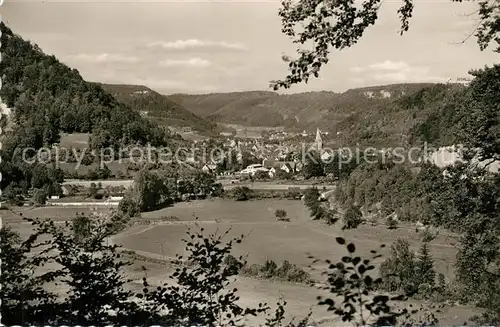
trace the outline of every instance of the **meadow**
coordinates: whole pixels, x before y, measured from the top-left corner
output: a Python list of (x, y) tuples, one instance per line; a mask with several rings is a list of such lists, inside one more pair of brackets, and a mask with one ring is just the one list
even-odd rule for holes
[[(267, 258), (278, 263), (287, 260), (304, 268), (318, 281), (322, 281), (321, 271), (325, 266), (316, 264), (311, 267), (312, 260), (308, 258), (309, 254), (321, 259), (329, 259), (335, 262), (347, 253), (335, 243), (335, 236), (342, 236), (355, 243), (360, 255), (369, 255), (370, 249), (377, 249), (383, 242), (388, 247), (380, 252), (387, 256), (390, 243), (401, 237), (408, 240), (415, 251), (419, 249), (421, 236), (410, 226), (402, 226), (395, 230), (390, 230), (385, 226), (362, 225), (357, 230), (341, 231), (340, 222), (333, 226), (329, 226), (318, 221), (312, 221), (307, 210), (302, 201), (270, 199), (238, 202), (230, 200), (215, 199), (179, 203), (172, 207), (142, 214), (143, 218), (153, 221), (166, 216), (176, 216), (179, 220), (157, 225), (135, 226), (114, 238), (114, 242), (143, 255), (161, 259), (173, 258), (177, 254), (184, 254), (183, 240), (189, 228), (196, 229), (195, 224), (203, 228), (205, 233), (223, 232), (232, 229), (226, 237), (245, 235), (243, 242), (234, 246), (234, 255), (245, 255), (248, 262), (262, 264)], [(288, 301), (287, 316), (302, 317), (312, 310), (314, 320), (323, 322), (321, 326), (344, 326), (338, 319), (327, 319), (330, 315), (322, 308), (316, 306), (316, 296), (322, 293), (314, 288), (304, 285), (242, 277), (238, 277), (232, 286), (237, 287), (241, 293), (241, 303), (248, 305), (256, 305), (260, 300), (273, 305), (280, 296)], [(430, 244), (437, 271), (443, 273), (448, 277), (452, 275), (455, 252), (454, 245), (457, 239), (439, 234)], [(449, 325), (462, 323), (475, 312), (472, 308), (456, 306), (445, 306), (439, 316), (442, 322)], [(166, 281), (172, 271), (172, 267), (157, 264), (147, 263), (147, 276), (153, 286)], [(141, 290), (141, 278), (144, 274), (137, 265), (132, 274), (136, 280), (134, 289)], [(276, 209), (286, 210), (291, 222), (279, 222), (274, 215)]]
[[(304, 268), (315, 280), (322, 281), (321, 271), (324, 266), (316, 265), (311, 270), (309, 254), (322, 259), (338, 260), (346, 253), (334, 241), (335, 236), (342, 236), (356, 244), (359, 255), (367, 255), (371, 249), (378, 248), (382, 243), (389, 245), (399, 237), (405, 238), (416, 251), (420, 245), (420, 237), (414, 228), (402, 226), (395, 230), (390, 230), (385, 226), (362, 225), (357, 230), (341, 231), (340, 222), (333, 226), (328, 226), (321, 222), (311, 220), (307, 209), (300, 200), (265, 199), (238, 202), (233, 200), (214, 199), (178, 203), (171, 207), (142, 214), (142, 219), (153, 221), (173, 215), (179, 219), (158, 224), (133, 226), (115, 237), (112, 241), (143, 256), (160, 259), (184, 254), (184, 247), (181, 239), (185, 238), (188, 228), (204, 227), (206, 233), (222, 233), (231, 228), (227, 237), (245, 235), (243, 242), (234, 246), (234, 255), (245, 255), (248, 262), (262, 264), (267, 258), (278, 263), (287, 260)], [(317, 305), (316, 296), (322, 292), (306, 285), (237, 276), (231, 286), (239, 289), (241, 299), (240, 303), (247, 306), (256, 306), (260, 301), (272, 305), (281, 297), (288, 301), (287, 317), (303, 317), (312, 309), (314, 321), (323, 321), (319, 326), (343, 326), (344, 324)], [(47, 218), (59, 221), (69, 220), (81, 213), (89, 214), (93, 209), (105, 213), (109, 208), (39, 207), (37, 208), (17, 208), (10, 210), (2, 210), (1, 215), (4, 223), (12, 225), (23, 237), (27, 237), (31, 230), (29, 225), (21, 223), (21, 216)], [(134, 281), (127, 286), (138, 291), (142, 290), (142, 278), (146, 275), (151, 285), (158, 285), (168, 281), (173, 269), (172, 265), (150, 262), (146, 260), (138, 260), (127, 269), (127, 276)], [(451, 276), (455, 252), (454, 245), (455, 239), (442, 235), (431, 241), (431, 248), (437, 271)], [(439, 316), (444, 325), (461, 324), (476, 311), (472, 308), (459, 306), (445, 306)], [(274, 214), (277, 208), (286, 211), (291, 222), (278, 222)], [(387, 254), (389, 249), (385, 249), (381, 254)]]
[[(174, 206), (142, 214), (143, 218), (152, 220), (167, 216), (177, 216), (179, 221), (156, 225), (138, 227), (132, 233), (129, 231), (115, 237), (116, 242), (130, 249), (172, 257), (176, 254), (184, 254), (182, 239), (189, 228), (196, 228), (194, 222), (205, 229), (206, 233), (224, 232), (229, 229), (228, 237), (245, 235), (245, 239), (235, 247), (235, 254), (246, 256), (249, 263), (262, 263), (267, 259), (279, 262), (286, 260), (306, 268), (312, 261), (307, 256), (312, 255), (321, 259), (339, 260), (344, 253), (335, 242), (335, 236), (342, 236), (356, 244), (360, 254), (368, 255), (371, 249), (376, 249), (383, 243), (388, 246), (381, 253), (388, 254), (389, 245), (398, 238), (405, 238), (416, 251), (421, 244), (421, 235), (409, 226), (402, 226), (395, 230), (390, 230), (385, 226), (377, 226), (363, 225), (354, 230), (341, 231), (340, 222), (331, 227), (321, 222), (311, 220), (307, 209), (301, 201), (272, 199), (237, 202), (231, 200), (215, 199), (179, 203)], [(438, 272), (452, 276), (456, 238), (439, 234), (430, 244)], [(290, 223), (277, 221), (274, 214), (277, 209), (286, 210)]]
[(246, 126), (238, 124), (220, 124), (225, 127), (232, 129), (236, 131), (236, 133), (235, 137), (254, 139), (257, 139), (262, 137), (262, 132), (275, 131), (281, 131), (285, 128), (281, 127), (275, 127), (253, 126)]
[(90, 134), (88, 133), (72, 133), (70, 134), (66, 133), (62, 133), (60, 140), (60, 146), (66, 148), (72, 148), (83, 149), (88, 148), (89, 144), (89, 140)]

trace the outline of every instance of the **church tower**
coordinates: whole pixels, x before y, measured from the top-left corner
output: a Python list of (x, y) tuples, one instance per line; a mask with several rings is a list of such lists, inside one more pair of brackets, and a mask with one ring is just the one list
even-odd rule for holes
[(311, 148), (311, 150), (314, 150), (321, 154), (322, 150), (322, 142), (321, 133), (319, 129), (320, 128), (317, 128), (316, 137), (314, 142)]

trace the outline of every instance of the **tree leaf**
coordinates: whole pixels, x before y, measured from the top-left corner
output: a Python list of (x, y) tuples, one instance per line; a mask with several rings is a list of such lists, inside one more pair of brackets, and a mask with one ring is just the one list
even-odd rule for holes
[(354, 244), (353, 243), (349, 243), (347, 246), (347, 249), (349, 253), (354, 253), (356, 249)]

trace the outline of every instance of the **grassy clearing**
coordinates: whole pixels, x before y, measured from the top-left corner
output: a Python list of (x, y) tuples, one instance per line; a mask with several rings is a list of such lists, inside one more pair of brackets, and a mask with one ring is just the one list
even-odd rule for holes
[(8, 222), (17, 223), (22, 221), (22, 217), (31, 218), (37, 218), (52, 219), (60, 221), (71, 220), (79, 214), (85, 214), (87, 215), (94, 211), (101, 212), (109, 212), (110, 208), (77, 207), (65, 207), (48, 206), (44, 207), (15, 207), (10, 210), (5, 210), (1, 212), (3, 222)]
[(70, 134), (64, 133), (61, 135), (60, 142), (60, 146), (66, 148), (75, 148), (79, 149), (88, 148), (90, 134), (88, 133), (74, 133)]
[[(389, 245), (399, 237), (406, 239), (415, 250), (419, 249), (421, 235), (410, 229), (401, 228), (389, 231), (386, 226), (373, 226), (363, 225), (354, 230), (341, 231), (339, 226), (327, 226), (320, 222), (310, 220), (308, 211), (301, 201), (270, 199), (240, 202), (217, 199), (179, 203), (172, 207), (143, 214), (145, 219), (158, 219), (165, 216), (176, 216), (182, 221), (194, 221), (199, 216), (199, 224), (209, 233), (231, 229), (229, 236), (246, 235), (246, 239), (235, 247), (235, 256), (242, 255), (246, 256), (249, 264), (261, 264), (268, 260), (279, 262), (286, 260), (303, 268), (307, 267), (311, 262), (307, 255), (311, 254), (322, 259), (338, 260), (344, 253), (335, 243), (334, 237), (341, 236), (356, 243), (360, 254), (367, 254), (371, 249), (378, 248), (382, 242)], [(131, 235), (118, 237), (118, 241), (128, 248), (147, 252), (160, 253), (162, 243), (165, 255), (173, 256), (177, 253), (184, 254), (183, 244), (180, 240), (185, 237), (186, 229), (196, 227), (191, 224), (178, 224), (147, 226)], [(454, 245), (455, 239), (445, 236), (439, 236), (429, 244), (435, 260), (437, 271), (449, 277), (453, 270), (453, 262), (456, 251)], [(276, 209), (284, 209), (291, 221), (287, 223), (276, 221), (275, 213)], [(388, 253), (388, 246), (382, 253)]]
[[(77, 172), (81, 175), (84, 174), (88, 174), (88, 172), (92, 170), (94, 171), (100, 168), (100, 165), (97, 163), (93, 163), (87, 166), (82, 164), (78, 165), (78, 163), (68, 163), (60, 162), (59, 166), (64, 172), (73, 173)], [(129, 166), (130, 160), (124, 158), (121, 162), (118, 160), (107, 163), (108, 162), (104, 162), (108, 168), (111, 172), (113, 176), (120, 176), (127, 177), (127, 167)], [(83, 156), (83, 152), (77, 152), (79, 157)], [(134, 172), (129, 171), (129, 176)]]
[[(116, 242), (128, 248), (154, 254), (158, 257), (164, 256), (173, 257), (177, 254), (184, 254), (182, 239), (189, 227), (193, 228), (193, 224), (199, 216), (198, 224), (209, 233), (233, 228), (229, 236), (247, 235), (246, 239), (235, 247), (234, 256), (246, 255), (249, 267), (264, 267), (266, 260), (272, 260), (280, 266), (285, 260), (310, 274), (314, 280), (323, 280), (319, 273), (322, 266), (316, 266), (317, 270), (312, 270), (307, 267), (311, 262), (307, 257), (309, 253), (319, 258), (338, 260), (344, 253), (335, 242), (334, 236), (342, 236), (356, 243), (359, 253), (363, 254), (383, 243), (388, 245), (399, 237), (407, 239), (415, 250), (420, 246), (420, 235), (410, 228), (399, 228), (395, 230), (389, 230), (384, 226), (361, 225), (357, 230), (343, 231), (336, 227), (327, 226), (317, 221), (310, 220), (308, 211), (301, 201), (271, 199), (240, 202), (230, 200), (216, 199), (179, 203), (172, 207), (143, 214), (143, 219), (158, 220), (166, 216), (175, 216), (180, 219), (169, 225), (149, 225), (132, 227), (117, 237)], [(261, 301), (275, 302), (281, 295), (289, 302), (287, 316), (305, 316), (311, 306), (316, 320), (330, 317), (323, 309), (315, 306), (315, 299), (319, 292), (316, 288), (298, 284), (282, 283), (282, 278), (267, 279), (266, 273), (269, 269), (259, 269), (258, 274), (248, 273), (252, 277), (238, 276), (232, 286), (241, 290), (241, 302), (248, 305)], [(146, 275), (153, 285), (167, 282), (173, 268), (169, 265), (141, 260), (136, 260), (132, 266), (127, 269), (127, 275), (134, 280), (128, 287), (138, 290), (142, 289), (140, 278)], [(61, 220), (75, 217), (78, 212), (90, 213), (90, 208), (41, 207), (43, 208), (16, 208), (14, 213), (7, 211), (2, 212), (3, 218), (10, 214), (12, 220), (19, 212), (28, 217), (55, 217)], [(445, 273), (451, 269), (455, 251), (452, 246), (454, 239), (439, 236), (430, 243), (437, 271)], [(469, 308), (457, 307), (443, 308), (442, 324), (447, 325), (462, 323), (475, 311)], [(277, 208), (285, 210), (291, 219), (289, 223), (276, 221), (275, 212)], [(30, 225), (16, 224), (16, 230), (20, 231), (22, 237), (29, 235)], [(327, 320), (322, 326), (341, 325), (335, 321)], [(285, 274), (284, 279), (290, 279)]]

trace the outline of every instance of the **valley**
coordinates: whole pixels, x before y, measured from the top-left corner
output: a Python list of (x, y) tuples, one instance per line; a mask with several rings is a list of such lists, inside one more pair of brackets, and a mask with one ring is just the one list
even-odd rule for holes
[[(147, 30), (117, 24), (106, 38), (105, 24), (119, 16), (118, 4), (101, 4), (117, 11), (93, 23), (75, 23), (57, 33), (28, 33), (7, 21), (0, 23), (2, 51), (1, 70), (0, 246), (2, 297), (1, 317), (3, 325), (174, 326), (232, 327), (242, 318), (242, 326), (278, 327), (385, 326), (475, 326), (500, 325), (500, 64), (469, 71), (471, 79), (451, 81), (440, 76), (449, 70), (459, 75), (459, 57), (444, 61), (422, 50), (423, 67), (409, 60), (382, 60), (379, 46), (334, 64), (331, 72), (323, 74), (331, 50), (353, 46), (377, 17), (379, 6), (371, 1), (356, 10), (350, 2), (332, 10), (301, 0), (281, 3), (279, 13), (283, 33), (300, 45), (313, 40), (314, 50), (297, 50), (298, 60), (283, 55), (285, 79), (262, 84), (274, 71), (271, 50), (282, 42), (251, 22), (232, 32), (228, 25), (202, 39), (200, 35), (214, 28), (193, 24), (207, 12), (201, 9), (173, 17), (135, 14), (140, 22), (158, 25)], [(406, 2), (399, 13), (403, 31), (414, 5)], [(480, 38), (481, 42), (498, 34), (500, 24), (491, 24)], [(316, 84), (299, 92), (287, 90), (295, 84), (307, 83), (314, 75)], [(346, 9), (339, 26), (323, 23)], [(309, 20), (305, 33), (294, 33), (295, 24)], [(242, 32), (250, 26), (261, 34), (254, 38)], [(84, 34), (89, 31), (87, 43), (92, 49), (83, 54)], [(63, 34), (69, 46), (55, 46)], [(270, 43), (257, 46), (258, 39), (270, 38)], [(118, 46), (121, 28), (127, 41)], [(45, 35), (43, 50), (35, 41)], [(405, 49), (397, 44), (393, 55)], [(226, 32), (227, 41), (216, 41)], [(424, 40), (437, 36), (426, 32)], [(221, 26), (231, 19), (220, 18)]]

